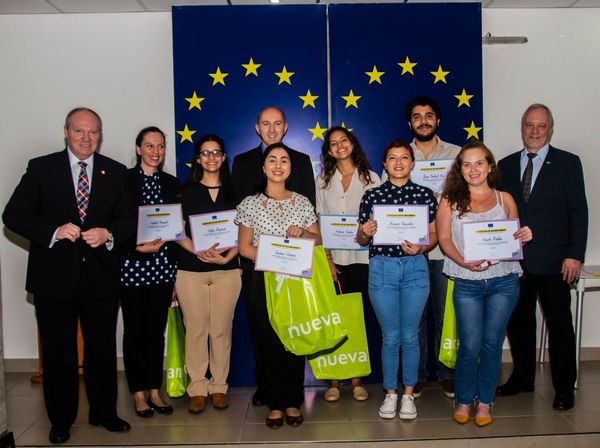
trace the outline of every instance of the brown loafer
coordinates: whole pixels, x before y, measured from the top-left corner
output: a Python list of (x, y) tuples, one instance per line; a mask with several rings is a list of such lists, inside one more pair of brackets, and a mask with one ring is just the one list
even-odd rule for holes
[(223, 393), (213, 393), (215, 394), (211, 394), (212, 404), (212, 406), (216, 409), (226, 409), (229, 405), (229, 400), (227, 395)]
[(205, 396), (191, 396), (193, 397), (189, 397), (188, 406), (188, 411), (193, 414), (197, 414), (202, 412), (204, 411), (207, 397)]

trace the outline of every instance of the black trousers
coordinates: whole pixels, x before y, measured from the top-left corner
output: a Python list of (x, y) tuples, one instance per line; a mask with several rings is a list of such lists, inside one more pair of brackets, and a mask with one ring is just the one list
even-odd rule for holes
[(514, 384), (523, 387), (533, 387), (535, 378), (536, 352), (536, 300), (538, 295), (548, 330), (550, 361), (553, 385), (556, 392), (561, 393), (573, 390), (576, 378), (576, 344), (571, 309), (571, 296), (568, 284), (562, 280), (562, 274), (548, 275), (535, 275), (525, 271), (520, 282), (520, 295), (519, 300), (509, 322), (507, 329), (514, 365), (514, 369), (509, 381)]
[(251, 330), (254, 334), (253, 339), (257, 345), (257, 351), (260, 355), (262, 382), (260, 392), (265, 404), (272, 410), (284, 410), (290, 407), (300, 407), (304, 399), (304, 379), (305, 357), (296, 355), (286, 350), (270, 324), (266, 302), (266, 297), (264, 279), (264, 273), (256, 270), (253, 275), (249, 303), (249, 311), (252, 316)]
[(75, 291), (71, 297), (62, 297), (34, 296), (34, 303), (42, 347), (44, 399), (49, 419), (53, 426), (71, 427), (77, 415), (79, 382), (77, 356), (77, 320), (80, 319), (84, 344), (84, 379), (89, 405), (89, 420), (102, 421), (116, 417), (117, 384), (116, 363), (116, 326), (118, 310), (118, 300), (116, 296), (99, 299), (94, 294), (85, 269), (83, 269)]
[(123, 338), (123, 352), (126, 375), (130, 392), (142, 391), (148, 389), (160, 389), (163, 378), (163, 367), (165, 340), (164, 336), (167, 320), (167, 315), (173, 289), (173, 282), (163, 283), (163, 284), (144, 286), (121, 286), (121, 305), (124, 329)]

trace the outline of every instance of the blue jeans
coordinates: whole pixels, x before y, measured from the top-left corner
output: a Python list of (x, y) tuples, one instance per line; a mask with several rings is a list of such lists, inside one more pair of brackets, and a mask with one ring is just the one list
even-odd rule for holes
[[(448, 279), (443, 273), (443, 266), (444, 260), (429, 260), (430, 286), (429, 302), (430, 306), (425, 308), (419, 330), (420, 360), (418, 378), (420, 382), (427, 382), (429, 372), (427, 369), (429, 353), (429, 344), (428, 340), (429, 336), (433, 336), (433, 353), (430, 355), (434, 357), (438, 382), (448, 379), (454, 379), (454, 369), (449, 368), (439, 361), (439, 354), (444, 316)], [(432, 312), (433, 324), (433, 334), (429, 333), (427, 315)]]
[(415, 256), (396, 257), (376, 256), (370, 259), (369, 266), (369, 296), (374, 310), (382, 331), (382, 357), (383, 385), (386, 390), (396, 390), (398, 383), (399, 353), (402, 346), (402, 372), (404, 384), (408, 386), (416, 385), (419, 359), (418, 329), (429, 292), (429, 278), (427, 261), (424, 255), (420, 254)]
[(519, 277), (516, 273), (485, 280), (467, 280), (456, 278), (453, 298), (458, 328), (459, 344), (456, 366), (456, 402), (460, 404), (470, 404), (476, 399), (485, 404), (493, 404), (501, 369), (501, 354), (507, 323), (517, 302), (519, 294)]

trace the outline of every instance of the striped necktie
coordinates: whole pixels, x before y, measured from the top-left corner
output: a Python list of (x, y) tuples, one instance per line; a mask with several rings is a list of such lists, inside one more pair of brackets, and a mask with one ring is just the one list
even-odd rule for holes
[(79, 175), (77, 187), (76, 194), (77, 205), (81, 223), (83, 223), (85, 219), (87, 213), (87, 209), (89, 202), (90, 185), (88, 176), (86, 170), (87, 163), (81, 161), (77, 163), (81, 166), (81, 169)]

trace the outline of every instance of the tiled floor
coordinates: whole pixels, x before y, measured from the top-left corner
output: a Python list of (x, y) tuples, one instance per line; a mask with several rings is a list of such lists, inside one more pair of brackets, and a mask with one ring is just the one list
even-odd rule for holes
[[(327, 446), (366, 447), (378, 442), (378, 448), (398, 447), (397, 441), (405, 441), (403, 447), (541, 447), (600, 447), (600, 361), (583, 362), (575, 408), (566, 412), (555, 412), (551, 406), (553, 395), (547, 364), (539, 369), (535, 393), (523, 394), (513, 397), (498, 397), (494, 411), (494, 423), (486, 428), (478, 428), (472, 423), (460, 426), (451, 419), (452, 401), (446, 398), (436, 384), (430, 384), (417, 401), (419, 417), (414, 421), (384, 421), (376, 414), (384, 393), (379, 385), (369, 385), (370, 399), (365, 402), (357, 402), (352, 399), (349, 388), (343, 389), (341, 401), (327, 404), (322, 397), (323, 388), (307, 388), (304, 408), (305, 423), (297, 428), (284, 426), (278, 430), (272, 430), (263, 425), (267, 409), (253, 407), (250, 401), (254, 389), (238, 388), (230, 390), (231, 407), (223, 412), (209, 407), (201, 415), (191, 415), (186, 410), (186, 398), (171, 400), (176, 409), (172, 416), (156, 415), (148, 420), (135, 417), (130, 396), (121, 392), (118, 405), (120, 416), (132, 423), (133, 429), (127, 433), (113, 433), (87, 424), (87, 402), (82, 389), (79, 415), (71, 431), (70, 445), (81, 446), (216, 445), (242, 443), (251, 445), (267, 443), (290, 446), (308, 442), (327, 442)], [(8, 427), (13, 433), (18, 446), (48, 446), (49, 424), (44, 408), (41, 385), (32, 385), (27, 373), (8, 373), (6, 377), (8, 404)], [(121, 391), (126, 391), (124, 376), (120, 371), (119, 378)], [(505, 365), (503, 377), (510, 369), (510, 365)]]

